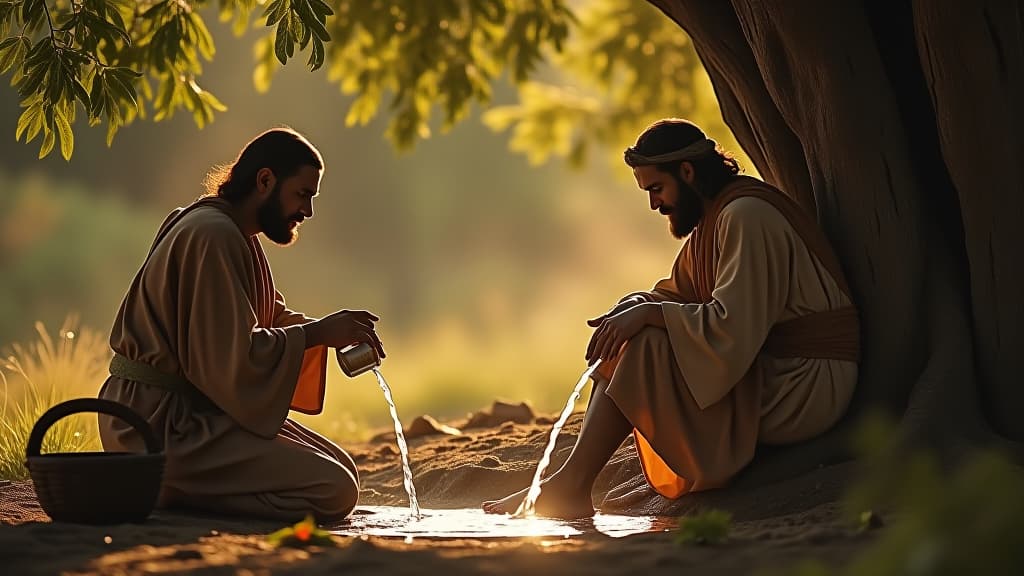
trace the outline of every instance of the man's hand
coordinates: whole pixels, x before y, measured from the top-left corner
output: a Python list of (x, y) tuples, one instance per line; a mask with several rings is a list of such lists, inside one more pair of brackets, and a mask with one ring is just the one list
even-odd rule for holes
[(600, 322), (587, 347), (586, 358), (588, 365), (599, 359), (607, 361), (614, 357), (625, 343), (647, 325), (663, 325), (660, 304), (648, 302), (632, 305), (627, 309), (609, 317), (604, 317)]
[(342, 310), (305, 325), (304, 329), (306, 334), (307, 346), (324, 345), (340, 349), (352, 344), (363, 342), (367, 343), (374, 347), (382, 359), (386, 357), (380, 340), (375, 331), (374, 323), (380, 319), (370, 312), (359, 310), (354, 311)]
[(592, 327), (596, 328), (600, 326), (601, 322), (608, 318), (648, 301), (639, 295), (634, 295), (622, 300), (606, 313), (593, 319), (587, 320), (587, 324)]

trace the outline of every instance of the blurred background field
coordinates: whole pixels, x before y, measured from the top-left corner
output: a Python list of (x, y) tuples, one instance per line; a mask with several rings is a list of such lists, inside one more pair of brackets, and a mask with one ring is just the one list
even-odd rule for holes
[[(404, 421), (425, 413), (444, 419), (458, 418), (497, 399), (530, 402), (539, 413), (558, 410), (584, 366), (583, 352), (590, 332), (584, 321), (604, 311), (624, 293), (649, 287), (667, 272), (680, 243), (669, 235), (664, 217), (653, 212), (620, 159), (622, 147), (593, 147), (583, 169), (572, 169), (563, 158), (542, 163), (509, 149), (509, 135), (484, 127), (479, 106), (449, 132), (418, 142), (410, 152), (398, 153), (384, 136), (389, 118), (385, 112), (365, 126), (346, 127), (343, 120), (352, 97), (342, 95), (322, 70), (312, 73), (297, 64), (279, 70), (267, 94), (253, 90), (252, 33), (239, 40), (211, 16), (208, 23), (217, 41), (217, 58), (204, 65), (204, 85), (229, 107), (202, 131), (186, 113), (159, 123), (138, 122), (120, 132), (109, 149), (102, 129), (79, 129), (73, 158), (66, 163), (57, 153), (38, 161), (36, 146), (13, 141), (19, 110), (15, 90), (0, 91), (0, 164), (0, 354), (22, 360), (46, 333), (59, 348), (67, 331), (90, 336), (73, 342), (85, 356), (107, 356), (105, 338), (122, 296), (167, 212), (198, 197), (205, 172), (214, 164), (229, 162), (248, 139), (264, 129), (284, 123), (305, 133), (322, 150), (327, 164), (315, 217), (304, 225), (296, 245), (284, 249), (265, 242), (277, 285), (293, 308), (317, 317), (342, 308), (367, 308), (382, 317), (378, 327), (389, 355), (383, 367)], [(372, 375), (345, 378), (332, 360), (325, 414), (301, 419), (338, 441), (360, 440), (388, 422), (387, 410)], [(695, 120), (726, 145), (733, 141), (721, 121), (709, 82), (697, 64), (692, 84), (680, 95)], [(94, 395), (105, 374), (90, 369), (53, 378), (48, 393), (66, 397)], [(10, 406), (25, 404), (26, 378), (8, 367), (4, 400)], [(550, 68), (537, 76), (574, 91), (573, 80)], [(495, 105), (516, 102), (515, 88), (501, 83), (494, 94)]]

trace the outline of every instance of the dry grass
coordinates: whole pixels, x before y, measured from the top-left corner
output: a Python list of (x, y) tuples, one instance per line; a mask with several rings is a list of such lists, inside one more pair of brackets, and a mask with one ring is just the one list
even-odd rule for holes
[[(37, 339), (26, 345), (16, 343), (11, 346), (0, 367), (0, 381), (5, 391), (0, 411), (0, 479), (25, 479), (28, 475), (24, 465), (26, 443), (36, 421), (47, 409), (67, 399), (83, 396), (94, 396), (106, 375), (110, 353), (105, 341), (99, 333), (86, 329), (76, 333), (76, 318), (68, 317), (55, 340), (41, 323), (36, 323)], [(86, 414), (64, 418), (51, 427), (44, 439), (42, 452), (70, 452), (100, 449), (95, 416)]]

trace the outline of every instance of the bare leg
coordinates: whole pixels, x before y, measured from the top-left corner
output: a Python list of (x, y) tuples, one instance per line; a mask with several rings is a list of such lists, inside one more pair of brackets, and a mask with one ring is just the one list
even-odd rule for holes
[[(607, 380), (595, 384), (577, 441), (567, 460), (559, 470), (544, 480), (542, 492), (537, 501), (537, 513), (543, 516), (563, 518), (579, 518), (592, 516), (594, 512), (591, 497), (591, 491), (598, 474), (634, 427), (605, 392)], [(484, 502), (483, 509), (489, 513), (513, 513), (526, 495), (527, 488), (499, 500)]]

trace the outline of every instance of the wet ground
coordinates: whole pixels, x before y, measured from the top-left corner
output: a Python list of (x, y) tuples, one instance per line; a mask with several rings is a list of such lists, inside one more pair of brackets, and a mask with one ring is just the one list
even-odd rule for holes
[(635, 534), (668, 531), (676, 527), (678, 519), (668, 517), (630, 516), (600, 513), (589, 519), (567, 521), (545, 518), (517, 518), (507, 515), (486, 514), (481, 509), (423, 509), (419, 519), (413, 518), (409, 508), (388, 506), (360, 506), (344, 524), (330, 528), (331, 532), (343, 536), (370, 536), (413, 539), (442, 539), (465, 538), (481, 539), (538, 537), (543, 538), (569, 538), (599, 533), (616, 538)]

